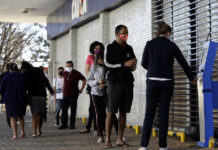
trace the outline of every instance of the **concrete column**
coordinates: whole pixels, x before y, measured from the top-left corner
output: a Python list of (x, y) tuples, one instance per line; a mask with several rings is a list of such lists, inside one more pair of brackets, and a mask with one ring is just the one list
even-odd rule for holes
[[(53, 85), (53, 78), (57, 77), (56, 76), (56, 69), (57, 71), (56, 66), (56, 40), (51, 40), (50, 43), (50, 55), (49, 70), (49, 80), (51, 85)], [(54, 112), (55, 110), (55, 102), (53, 101), (51, 101), (51, 97), (49, 95), (48, 106), (48, 112)]]
[(101, 36), (103, 44), (108, 45), (110, 42), (110, 19), (109, 12), (102, 12), (100, 15), (100, 20), (101, 26), (100, 30), (101, 30), (100, 34), (101, 32)]
[(77, 29), (71, 29), (69, 33), (70, 40), (71, 40), (70, 44), (71, 50), (71, 56), (72, 60), (74, 63), (74, 68), (77, 69), (77, 63), (78, 65), (77, 58)]

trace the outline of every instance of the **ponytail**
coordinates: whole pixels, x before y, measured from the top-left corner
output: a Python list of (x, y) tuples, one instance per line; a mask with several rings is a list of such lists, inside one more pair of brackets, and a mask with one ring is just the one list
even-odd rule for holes
[(158, 23), (157, 33), (156, 34), (157, 36), (164, 35), (169, 32), (170, 34), (172, 31), (172, 30), (170, 26), (163, 21), (162, 21)]

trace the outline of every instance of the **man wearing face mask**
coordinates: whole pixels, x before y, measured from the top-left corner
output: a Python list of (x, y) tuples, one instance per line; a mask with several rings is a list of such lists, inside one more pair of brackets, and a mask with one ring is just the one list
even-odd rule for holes
[[(77, 100), (80, 93), (82, 93), (83, 89), (84, 89), (86, 84), (86, 80), (84, 76), (79, 72), (77, 70), (73, 69), (73, 62), (71, 61), (67, 61), (66, 64), (66, 70), (63, 75), (64, 79), (63, 90), (63, 98), (62, 113), (61, 120), (62, 124), (60, 128), (58, 129), (64, 129), (68, 127), (67, 122), (68, 124), (68, 109), (70, 106), (71, 112), (69, 128), (70, 129), (75, 129), (75, 121), (77, 105)], [(78, 85), (80, 80), (83, 81), (82, 85), (83, 86), (79, 89)]]
[(108, 89), (107, 88), (108, 98), (108, 102), (107, 106), (108, 108), (108, 112), (106, 122), (106, 139), (105, 148), (110, 148), (112, 147), (110, 139), (112, 125), (113, 119), (113, 114), (119, 112), (119, 123), (118, 136), (116, 144), (118, 146), (123, 146), (127, 147), (128, 145), (123, 139), (124, 128), (126, 120), (126, 113), (130, 113), (133, 97), (133, 86), (134, 78), (132, 72), (136, 69), (137, 61), (133, 50), (131, 46), (126, 43), (128, 36), (128, 30), (126, 26), (122, 25), (118, 25), (115, 30), (116, 39), (113, 43), (108, 45), (105, 54), (105, 64), (107, 68), (106, 76)]
[(55, 91), (54, 96), (54, 100), (56, 104), (56, 108), (55, 119), (56, 123), (55, 121), (55, 126), (59, 126), (59, 122), (60, 118), (59, 115), (60, 117), (60, 112), (62, 107), (63, 101), (63, 85), (64, 79), (63, 77), (64, 69), (63, 67), (59, 67), (58, 70), (58, 77), (53, 80), (53, 83), (54, 93)]

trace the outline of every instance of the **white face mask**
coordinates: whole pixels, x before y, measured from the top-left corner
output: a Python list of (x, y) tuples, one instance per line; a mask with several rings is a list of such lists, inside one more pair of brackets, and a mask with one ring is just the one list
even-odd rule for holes
[(71, 67), (66, 67), (66, 71), (69, 72), (70, 72), (74, 69)]

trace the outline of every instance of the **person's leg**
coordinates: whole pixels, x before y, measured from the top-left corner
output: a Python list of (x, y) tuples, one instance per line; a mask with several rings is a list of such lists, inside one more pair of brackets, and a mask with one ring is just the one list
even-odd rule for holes
[(37, 116), (37, 122), (38, 132), (38, 136), (41, 136), (41, 132), (42, 134), (41, 130), (43, 123), (43, 119), (44, 113), (38, 113)]
[(123, 145), (124, 143), (123, 138), (124, 128), (126, 121), (126, 113), (124, 113), (120, 112), (119, 115), (118, 130), (118, 135), (117, 142), (118, 146), (119, 144)]
[(166, 148), (167, 146), (167, 138), (168, 126), (169, 110), (171, 100), (173, 93), (173, 83), (169, 82), (164, 82), (163, 86), (160, 93), (160, 115), (159, 136), (159, 144), (160, 148)]
[(108, 112), (106, 119), (106, 145), (110, 145), (111, 144), (110, 135), (111, 137), (111, 132), (113, 121), (113, 114), (115, 113), (111, 112)]
[(19, 119), (19, 121), (21, 133), (21, 138), (24, 138), (25, 137), (25, 133), (24, 126), (25, 125), (24, 121), (24, 117), (19, 117), (18, 121)]
[(33, 133), (33, 137), (36, 137), (37, 133), (37, 113), (32, 113), (32, 123)]
[(16, 122), (17, 119), (13, 117), (11, 117), (10, 120), (11, 121), (11, 125), (13, 133), (13, 137), (12, 138), (13, 140), (17, 138), (17, 120)]
[(60, 115), (59, 117), (60, 114), (61, 106), (61, 101), (62, 100), (58, 99), (56, 101), (56, 106), (55, 119), (56, 122), (55, 122), (58, 126), (59, 124)]
[(75, 129), (75, 122), (76, 118), (77, 104), (78, 95), (74, 95), (76, 96), (72, 96), (70, 99), (70, 106), (71, 110), (70, 123), (70, 127), (68, 128)]
[(156, 111), (157, 104), (159, 99), (159, 89), (158, 85), (155, 84), (156, 81), (147, 81), (146, 98), (146, 109), (144, 121), (143, 126), (141, 141), (141, 147), (146, 147), (148, 146), (151, 134), (152, 126)]
[(62, 113), (61, 118), (62, 124), (60, 128), (63, 127), (61, 128), (66, 128), (67, 127), (68, 117), (68, 112), (69, 104), (68, 97), (66, 96), (64, 96), (62, 107)]
[(106, 141), (105, 148), (111, 147), (111, 143), (110, 138), (111, 134), (111, 130), (113, 122), (114, 116), (115, 113), (118, 112), (118, 107), (120, 102), (122, 91), (121, 87), (119, 86), (122, 86), (118, 83), (110, 82), (108, 82), (107, 87), (108, 85), (107, 92), (107, 102), (108, 112), (106, 120)]
[(117, 135), (118, 137), (118, 121), (117, 117), (115, 113), (113, 113), (113, 124)]
[(90, 101), (89, 110), (89, 114), (87, 123), (86, 128), (88, 130), (90, 130), (92, 123), (94, 115), (93, 117), (93, 111), (94, 107), (93, 109), (93, 104), (91, 96), (91, 94), (89, 94)]

